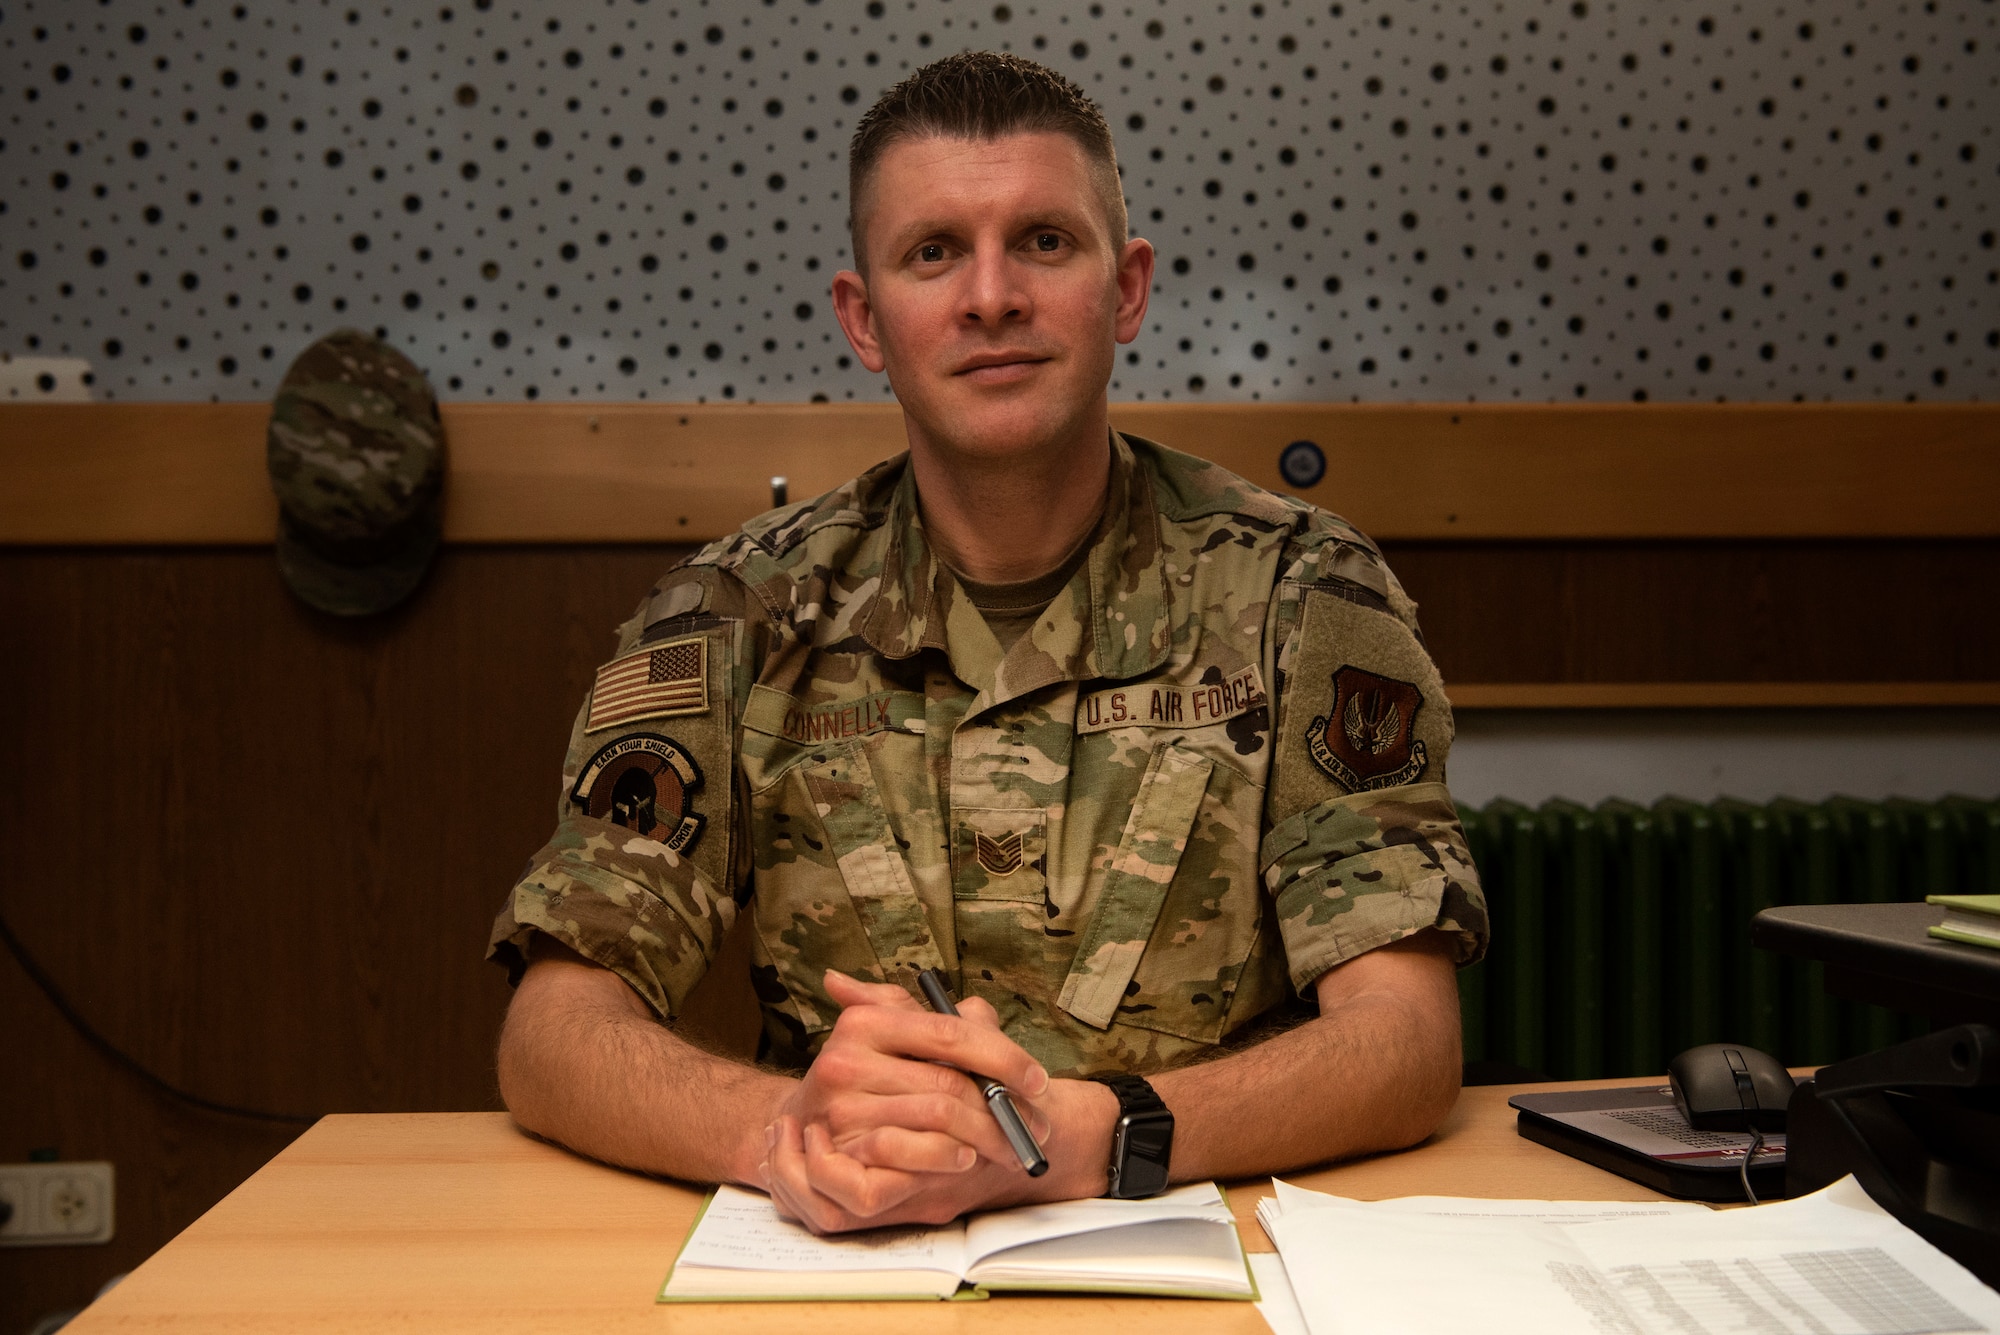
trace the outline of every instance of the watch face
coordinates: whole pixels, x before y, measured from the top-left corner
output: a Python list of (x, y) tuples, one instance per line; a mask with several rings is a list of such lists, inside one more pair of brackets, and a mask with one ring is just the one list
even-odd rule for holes
[(1157, 1194), (1166, 1189), (1174, 1123), (1171, 1113), (1143, 1113), (1129, 1115), (1124, 1119), (1121, 1149), (1121, 1164), (1118, 1191), (1122, 1198), (1140, 1198)]

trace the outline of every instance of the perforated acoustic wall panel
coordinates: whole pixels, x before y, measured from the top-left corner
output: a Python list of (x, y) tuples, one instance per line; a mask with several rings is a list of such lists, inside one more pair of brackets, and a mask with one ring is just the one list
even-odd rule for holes
[(888, 386), (852, 363), (827, 306), (827, 279), (846, 263), (845, 145), (857, 117), (881, 91), (924, 61), (963, 47), (1009, 48), (1064, 70), (1101, 103), (1117, 132), (1134, 223), (1162, 255), (1151, 318), (1116, 370), (1116, 400), (1981, 399), (1999, 388), (2000, 8), (1993, 0), (1758, 2), (1174, 0), (575, 0), (380, 4), (379, 0), (8, 0), (0, 25), (0, 352), (89, 359), (99, 398), (263, 399), (306, 341), (344, 323), (378, 328), (418, 359), (447, 397), (720, 400), (881, 399)]

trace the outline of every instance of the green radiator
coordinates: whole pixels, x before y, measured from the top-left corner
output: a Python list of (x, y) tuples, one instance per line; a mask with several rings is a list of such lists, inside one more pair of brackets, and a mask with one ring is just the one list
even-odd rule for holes
[(1460, 813), (1493, 913), (1493, 946), (1486, 961), (1459, 973), (1467, 1059), (1510, 1063), (1561, 1078), (1657, 1074), (1679, 1050), (1704, 1042), (1740, 1041), (1770, 1052), (1791, 1065), (1823, 1063), (1877, 1048), (1922, 1031), (1922, 1023), (1878, 1007), (1830, 999), (1821, 987), (1821, 967), (1749, 947), (1749, 919), (1771, 905), (1915, 900), (1935, 893), (2000, 893), (2000, 801), (1953, 797), (1934, 802), (1834, 800), (1813, 804), (1783, 799), (1762, 805), (1726, 799), (1705, 805), (1670, 797), (1649, 807), (1611, 800), (1593, 808), (1556, 800), (1533, 809), (1504, 799)]

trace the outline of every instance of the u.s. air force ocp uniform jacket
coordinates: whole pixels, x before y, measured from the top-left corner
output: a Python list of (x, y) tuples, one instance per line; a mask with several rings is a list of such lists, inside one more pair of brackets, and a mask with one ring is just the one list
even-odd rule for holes
[(1341, 521), (1151, 442), (1114, 436), (1108, 505), (1076, 576), (1007, 654), (926, 539), (907, 462), (893, 459), (819, 499), (769, 513), (670, 571), (622, 631), (617, 655), (601, 669), (570, 741), (558, 828), (498, 914), (490, 954), (517, 969), (532, 932), (543, 932), (623, 977), (662, 1016), (674, 1016), (739, 913), (751, 914), (754, 981), (770, 1060), (804, 1064), (838, 1015), (821, 982), (826, 968), (914, 986), (912, 970), (937, 965), (996, 1008), (1007, 1033), (1056, 1074), (1154, 1070), (1217, 1043), (1344, 960), (1430, 927), (1448, 934), (1462, 964), (1484, 952), (1486, 908), (1443, 775), (1453, 720), (1438, 677), (1415, 632), (1414, 608), (1371, 543)]

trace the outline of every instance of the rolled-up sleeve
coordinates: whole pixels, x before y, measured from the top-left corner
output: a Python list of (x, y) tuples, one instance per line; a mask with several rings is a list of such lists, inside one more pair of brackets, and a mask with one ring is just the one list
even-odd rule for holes
[(672, 1017), (708, 968), (736, 915), (744, 885), (733, 745), (744, 625), (712, 571), (682, 571), (669, 575), (620, 631), (617, 652), (598, 670), (572, 730), (555, 833), (533, 856), (496, 915), (486, 953), (518, 979), (534, 936), (541, 933), (620, 976), (662, 1017)]
[(1302, 992), (1326, 969), (1387, 943), (1433, 928), (1451, 936), (1458, 965), (1470, 964), (1483, 956), (1489, 936), (1484, 898), (1451, 798), (1442, 784), (1423, 783), (1386, 791), (1334, 798), (1293, 816), (1266, 835), (1261, 857), (1294, 986)]
[(1418, 634), (1414, 606), (1367, 539), (1334, 521), (1338, 528), (1299, 554), (1272, 604), (1273, 640), (1280, 645), (1274, 675), (1280, 682), (1277, 731), (1259, 865), (1285, 947), (1291, 981), (1302, 993), (1327, 969), (1384, 944), (1433, 928), (1452, 937), (1457, 964), (1469, 964), (1483, 956), (1489, 935), (1485, 899), (1444, 777), (1454, 724), (1442, 682)]

